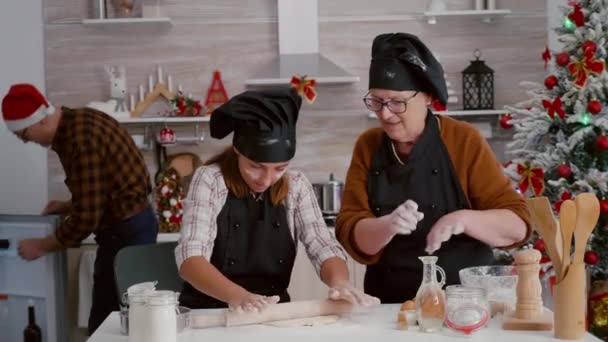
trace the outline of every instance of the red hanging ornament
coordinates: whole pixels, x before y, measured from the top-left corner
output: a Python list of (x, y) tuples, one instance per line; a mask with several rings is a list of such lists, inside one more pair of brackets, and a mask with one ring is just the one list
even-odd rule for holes
[(551, 90), (552, 89), (557, 85), (558, 81), (557, 77), (553, 75), (551, 75), (546, 78), (544, 83), (547, 89)]
[(599, 257), (597, 253), (594, 251), (586, 251), (584, 257), (584, 262), (589, 265), (594, 265), (599, 261)]
[(595, 145), (598, 150), (602, 150), (603, 151), (608, 150), (608, 137), (604, 136), (606, 135), (600, 135), (596, 140)]
[(608, 214), (608, 200), (604, 199), (600, 201), (600, 211), (602, 215)]
[(570, 56), (568, 55), (569, 54), (564, 52), (559, 54), (556, 57), (556, 62), (559, 66), (563, 67), (567, 66), (570, 61)]
[(163, 145), (168, 145), (176, 143), (176, 136), (173, 130), (169, 128), (165, 127), (160, 131), (159, 138), (159, 142)]
[(548, 62), (551, 58), (551, 53), (547, 46), (546, 48), (542, 54), (542, 59), (543, 59), (545, 63), (544, 66), (545, 70), (546, 70), (548, 63)]
[(560, 97), (558, 97), (552, 102), (551, 102), (547, 100), (542, 100), (542, 104), (545, 109), (547, 109), (547, 113), (554, 121), (555, 117), (556, 112), (563, 121), (565, 118), (565, 112), (562, 107), (562, 102)]
[(571, 21), (575, 23), (577, 27), (579, 27), (584, 26), (584, 22), (585, 18), (580, 5), (576, 3), (572, 5), (574, 8), (573, 12), (568, 15), (568, 17)]
[(568, 163), (564, 163), (560, 165), (559, 165), (557, 169), (557, 173), (559, 177), (566, 178), (570, 177), (572, 173), (572, 171), (570, 166)]
[(602, 108), (602, 104), (598, 101), (597, 100), (593, 100), (588, 103), (587, 109), (590, 113), (594, 115), (599, 113), (600, 112)]
[(583, 52), (591, 51), (591, 52), (595, 53), (597, 48), (597, 44), (595, 42), (591, 41), (585, 41), (582, 46)]
[(540, 238), (533, 242), (533, 248), (543, 253), (545, 252), (545, 245), (544, 240)]
[(514, 126), (510, 123), (510, 121), (512, 118), (513, 117), (509, 114), (505, 114), (500, 120), (500, 125), (505, 129), (510, 129)]

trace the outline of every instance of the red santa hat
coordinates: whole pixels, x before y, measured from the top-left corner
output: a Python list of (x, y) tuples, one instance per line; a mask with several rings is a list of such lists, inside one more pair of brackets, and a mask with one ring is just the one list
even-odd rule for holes
[(11, 86), (7, 95), (3, 98), (2, 105), (2, 115), (8, 129), (14, 132), (21, 130), (38, 122), (48, 115), (54, 113), (55, 109), (46, 99), (35, 86), (28, 84), (16, 84)]

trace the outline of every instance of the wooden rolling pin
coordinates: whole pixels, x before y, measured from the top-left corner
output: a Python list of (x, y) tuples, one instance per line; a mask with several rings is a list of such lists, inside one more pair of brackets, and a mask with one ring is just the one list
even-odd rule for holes
[(228, 327), (244, 325), (255, 324), (311, 317), (333, 315), (339, 315), (351, 312), (353, 308), (352, 304), (346, 301), (327, 300), (298, 301), (287, 303), (282, 303), (271, 305), (260, 312), (241, 312), (239, 313), (225, 309), (217, 310), (217, 313), (202, 314), (191, 313), (190, 318), (190, 327), (196, 329), (223, 326)]

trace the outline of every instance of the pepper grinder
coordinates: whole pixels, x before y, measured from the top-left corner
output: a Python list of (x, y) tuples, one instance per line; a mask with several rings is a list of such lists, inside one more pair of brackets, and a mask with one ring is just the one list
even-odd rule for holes
[(518, 277), (516, 292), (517, 299), (515, 311), (507, 312), (503, 320), (503, 329), (508, 330), (551, 330), (553, 326), (553, 318), (551, 313), (544, 309), (542, 301), (542, 289), (539, 276), (541, 253), (537, 250), (533, 249), (529, 249), (518, 252), (514, 256)]

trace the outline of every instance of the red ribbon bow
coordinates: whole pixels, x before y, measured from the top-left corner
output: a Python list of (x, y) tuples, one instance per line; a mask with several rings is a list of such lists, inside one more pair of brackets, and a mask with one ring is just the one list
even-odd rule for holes
[(299, 75), (294, 75), (291, 80), (290, 85), (296, 88), (297, 92), (302, 96), (310, 103), (312, 104), (315, 100), (317, 96), (316, 89), (315, 91), (316, 81), (313, 79), (306, 79), (306, 75), (300, 77)]
[(604, 62), (595, 58), (595, 52), (592, 48), (587, 48), (584, 53), (584, 57), (582, 60), (570, 63), (568, 66), (570, 73), (576, 78), (575, 85), (579, 87), (585, 86), (589, 73), (597, 74), (601, 73), (604, 69)]
[(543, 59), (545, 63), (544, 65), (545, 71), (547, 68), (548, 62), (551, 58), (551, 53), (547, 46), (546, 48), (542, 54), (542, 59)]
[(565, 112), (562, 107), (562, 105), (561, 98), (557, 97), (553, 102), (551, 102), (547, 100), (542, 100), (542, 104), (545, 109), (547, 109), (548, 115), (552, 118), (550, 119), (555, 119), (555, 114), (556, 112), (563, 121), (565, 118)]
[(584, 25), (584, 15), (582, 11), (581, 6), (577, 3), (573, 3), (572, 5), (574, 9), (573, 12), (568, 15), (568, 17), (571, 21), (575, 23), (577, 27), (585, 26)]
[(529, 165), (517, 164), (517, 172), (521, 177), (518, 185), (522, 193), (526, 193), (529, 188), (531, 187), (535, 195), (538, 196), (544, 191), (544, 172), (542, 168), (533, 168)]

